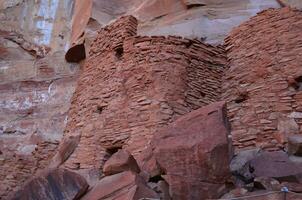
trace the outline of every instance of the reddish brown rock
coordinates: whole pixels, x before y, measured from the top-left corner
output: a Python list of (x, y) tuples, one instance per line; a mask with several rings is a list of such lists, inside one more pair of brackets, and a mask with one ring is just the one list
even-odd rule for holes
[(116, 153), (111, 156), (109, 160), (105, 163), (103, 168), (103, 172), (106, 176), (116, 174), (125, 171), (132, 171), (138, 173), (140, 172), (139, 166), (138, 166), (136, 161), (134, 158), (128, 151), (121, 149)]
[(220, 47), (215, 47), (199, 41), (174, 36), (164, 37), (157, 36), (149, 37), (136, 35), (138, 22), (133, 16), (124, 16), (98, 31), (98, 35), (94, 40), (90, 48), (89, 57), (86, 61), (79, 79), (78, 86), (74, 94), (69, 114), (64, 137), (72, 135), (81, 135), (79, 145), (64, 164), (68, 168), (76, 170), (81, 169), (87, 169), (98, 170), (102, 169), (106, 160), (117, 149), (123, 148), (127, 150), (136, 158), (149, 143), (155, 132), (184, 114), (218, 100), (221, 93), (220, 88), (225, 62), (224, 50)]
[(80, 1), (82, 0), (76, 0), (74, 6), (74, 10), (72, 20), (71, 34), (69, 44), (69, 48), (65, 55), (65, 59), (69, 62), (78, 62), (86, 58), (85, 47), (84, 48), (85, 36), (85, 29), (88, 23), (91, 16), (92, 2), (92, 0)]
[(228, 122), (226, 116), (224, 102), (217, 102), (201, 108), (185, 115), (181, 117), (162, 131), (157, 132), (151, 142), (151, 147), (153, 150), (153, 155), (164, 174), (163, 176), (170, 186), (170, 191), (173, 199), (197, 199), (218, 198), (224, 191), (224, 184), (228, 179), (230, 175), (229, 168), (229, 162), (232, 155), (231, 149), (231, 145), (228, 140), (229, 130)]
[(88, 188), (88, 185), (84, 178), (77, 174), (73, 172), (66, 169), (57, 169), (42, 176), (37, 177), (28, 182), (21, 190), (16, 193), (12, 200), (39, 200), (43, 199), (52, 200), (62, 199), (67, 200), (77, 200), (85, 193)]
[(114, 200), (138, 200), (142, 198), (157, 198), (157, 194), (145, 185), (146, 184), (143, 179), (135, 173), (130, 171), (126, 171), (121, 173), (106, 177), (100, 180), (98, 184), (89, 192), (81, 200), (103, 200), (107, 199)]
[[(300, 37), (302, 37), (302, 13), (300, 11), (286, 7), (281, 9), (269, 9), (260, 13), (246, 22), (235, 28), (225, 40), (228, 58), (230, 62), (228, 64), (229, 68), (225, 72), (222, 98), (228, 102), (228, 113), (232, 126), (232, 133), (233, 143), (236, 149), (249, 149), (253, 147), (257, 147), (271, 151), (285, 148), (284, 145), (287, 141), (288, 136), (301, 133), (302, 125), (301, 114), (298, 112), (302, 111), (302, 93), (301, 86), (302, 69), (300, 65), (302, 61), (302, 56), (296, 56), (302, 53)], [(247, 91), (243, 96), (241, 91)], [(289, 24), (296, 24), (290, 27)]]
[(53, 158), (52, 158), (48, 167), (50, 169), (59, 167), (66, 159), (70, 156), (77, 146), (79, 142), (80, 137), (78, 136), (71, 136), (67, 138), (66, 139), (65, 137), (58, 148), (56, 153)]
[(259, 155), (255, 158), (250, 161), (249, 166), (253, 173), (255, 177), (269, 177), (274, 178), (281, 182), (285, 181), (290, 182), (302, 182), (302, 166), (300, 163), (296, 163), (290, 160), (286, 153), (281, 151), (276, 151), (278, 152), (264, 152)]

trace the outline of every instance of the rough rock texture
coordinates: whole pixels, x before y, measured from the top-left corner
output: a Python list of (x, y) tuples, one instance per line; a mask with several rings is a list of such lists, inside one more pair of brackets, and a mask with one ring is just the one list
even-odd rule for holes
[(291, 155), (298, 156), (302, 156), (302, 136), (300, 135), (295, 135), (288, 138), (288, 154)]
[(60, 145), (56, 152), (56, 153), (52, 158), (48, 166), (46, 167), (49, 169), (53, 169), (58, 167), (66, 161), (69, 156), (73, 153), (77, 146), (79, 142), (80, 137), (78, 136), (70, 136), (72, 137), (65, 138), (62, 140)]
[(250, 161), (249, 165), (252, 170), (253, 168), (253, 173), (255, 177), (262, 177), (264, 176), (274, 178), (280, 181), (294, 182), (298, 182), (302, 183), (302, 168), (301, 164), (292, 162), (288, 157), (286, 153), (281, 151), (277, 151), (275, 152), (265, 152), (259, 155), (255, 158)]
[(283, 6), (289, 6), (295, 8), (302, 9), (302, 2), (299, 0), (276, 0)]
[(275, 0), (196, 0), (93, 0), (92, 13), (92, 18), (98, 21), (101, 25), (105, 25), (122, 15), (133, 15), (140, 21), (138, 29), (138, 33), (141, 35), (161, 35), (165, 36), (170, 35), (177, 35), (192, 38), (204, 38), (208, 42), (214, 44), (223, 43), (223, 40), (231, 30), (232, 28), (237, 26), (257, 13), (268, 8), (277, 8), (281, 5)]
[[(73, 0), (45, 0), (41, 1), (31, 0), (0, 0), (0, 24), (1, 30), (14, 31), (22, 35), (23, 39), (29, 42), (40, 46), (44, 45), (48, 47), (53, 50), (64, 50), (66, 42), (70, 40), (69, 34), (70, 30), (70, 20), (72, 16)], [(10, 5), (2, 7), (1, 4)]]
[(288, 154), (282, 151), (266, 152), (268, 151), (260, 151), (254, 150), (256, 151), (247, 150), (249, 151), (244, 151), (240, 152), (237, 156), (232, 159), (230, 166), (233, 175), (238, 179), (239, 179), (247, 184), (256, 181), (253, 179), (258, 178), (262, 179), (264, 177), (269, 178), (273, 178), (281, 182), (291, 182), (302, 183), (302, 167), (301, 162), (291, 159)]
[(82, 199), (83, 200), (138, 200), (144, 198), (157, 198), (157, 194), (149, 188), (146, 185), (145, 181), (139, 176), (135, 173), (130, 171), (126, 171), (121, 173), (106, 177), (102, 179), (95, 185), (93, 189), (86, 194)]
[[(275, 0), (234, 0), (228, 1), (214, 0), (113, 0), (77, 1), (74, 6), (74, 0), (0, 0), (0, 136), (0, 199), (4, 199), (8, 193), (19, 188), (27, 178), (38, 170), (47, 166), (51, 162), (51, 167), (56, 167), (61, 164), (72, 151), (75, 143), (71, 143), (67, 148), (61, 147), (58, 154), (51, 160), (62, 137), (62, 133), (67, 121), (66, 115), (74, 89), (78, 66), (64, 62), (64, 55), (70, 44), (65, 43), (72, 41), (70, 46), (80, 43), (67, 57), (72, 61), (77, 61), (89, 54), (89, 48), (84, 49), (82, 42), (85, 37), (93, 37), (98, 29), (119, 16), (130, 13), (139, 18), (138, 33), (150, 35), (154, 34), (163, 35), (176, 34), (193, 38), (202, 38), (208, 42), (220, 44), (230, 29), (256, 13), (269, 7), (279, 7)], [(167, 88), (160, 86), (160, 92), (156, 91), (152, 94), (163, 94), (165, 102), (156, 101), (149, 104), (158, 113), (142, 110), (143, 116), (137, 116), (142, 112), (136, 110), (135, 116), (128, 116), (127, 122), (135, 119), (136, 126), (131, 128), (131, 135), (127, 129), (121, 129), (126, 132), (120, 134), (120, 129), (114, 131), (122, 136), (116, 140), (128, 142), (118, 142), (114, 144), (114, 148), (120, 148), (120, 143), (131, 149), (134, 143), (138, 144), (134, 151), (138, 153), (151, 136), (154, 130), (172, 121), (180, 115), (216, 99), (219, 95), (213, 92), (221, 73), (217, 71), (218, 76), (211, 80), (203, 80), (204, 77), (211, 77), (214, 67), (198, 69), (191, 71), (195, 66), (216, 65), (216, 61), (212, 62), (212, 58), (221, 53), (221, 49), (202, 44), (194, 40), (181, 39), (173, 37), (165, 38), (158, 37), (148, 38), (132, 38), (135, 51), (130, 50), (132, 58), (141, 55), (134, 60), (139, 67), (145, 70), (150, 69), (140, 67), (148, 63), (155, 66), (149, 73), (158, 75), (155, 82), (159, 85), (166, 85), (166, 78), (172, 80)], [(114, 53), (103, 53), (91, 59), (103, 65), (110, 65), (121, 69), (123, 64), (133, 66), (129, 61), (116, 61), (120, 64), (112, 64), (113, 60), (124, 53), (120, 47), (114, 49)], [(100, 132), (96, 131), (97, 135), (87, 140), (83, 136), (80, 142), (80, 149), (88, 143), (83, 152), (90, 153), (95, 144), (103, 143), (108, 139), (102, 136), (102, 141), (98, 142)], [(283, 132), (297, 132), (299, 121), (291, 120), (280, 121), (278, 128)], [(108, 93), (103, 87), (102, 92), (111, 95), (117, 95), (107, 98), (113, 101), (118, 95), (128, 94), (128, 90), (119, 89), (115, 84)], [(136, 78), (131, 77), (126, 68), (124, 78), (120, 78), (121, 83), (126, 79), (132, 81), (137, 78), (138, 86), (146, 77), (142, 70)], [(109, 111), (104, 110), (105, 114), (109, 116), (104, 127), (110, 128), (109, 121), (118, 118), (124, 119), (123, 111), (114, 113), (114, 117), (110, 119)], [(73, 165), (85, 170), (87, 166), (79, 164), (76, 159), (81, 159), (76, 152), (73, 156), (74, 161)], [(184, 88), (185, 97), (177, 97), (182, 91), (173, 96), (174, 88)], [(186, 83), (186, 88), (174, 83), (174, 76), (173, 72), (177, 73), (176, 77), (185, 77), (176, 83)], [(179, 66), (172, 70), (164, 68), (165, 73), (159, 72), (161, 65)], [(151, 120), (147, 124), (147, 133), (140, 131), (148, 116)], [(196, 56), (197, 49), (203, 49), (211, 58), (204, 55)], [(107, 58), (114, 54), (110, 62), (106, 63), (99, 57)], [(301, 114), (297, 112), (290, 114), (294, 118), (299, 118)], [(138, 108), (135, 103), (135, 109), (145, 109), (148, 105), (142, 105)], [(117, 149), (110, 149), (104, 154), (109, 155)], [(71, 23), (72, 11), (75, 5), (75, 14)], [(149, 138), (140, 139), (138, 132)], [(148, 43), (152, 43), (151, 52), (147, 49)], [(291, 83), (297, 88), (296, 80), (291, 79)], [(185, 106), (181, 111), (174, 104)], [(133, 109), (132, 105), (125, 103), (129, 110)], [(277, 134), (277, 138), (282, 142), (284, 138)], [(87, 175), (100, 173), (96, 171), (91, 173), (86, 171)], [(98, 112), (103, 110), (102, 105), (97, 108)], [(86, 40), (85, 45), (90, 45), (90, 40)], [(169, 115), (173, 116), (168, 119), (162, 119)], [(93, 132), (88, 131), (87, 139)], [(90, 69), (96, 65), (89, 63)], [(172, 54), (176, 55), (171, 57), (171, 61), (167, 59)], [(131, 93), (127, 98), (136, 96)], [(97, 99), (91, 103), (100, 103)], [(144, 94), (145, 90), (141, 89), (140, 93)], [(286, 0), (293, 3), (296, 0)], [(84, 35), (82, 29), (86, 27)], [(109, 146), (116, 141), (111, 141)], [(138, 81), (140, 74), (142, 78)], [(121, 55), (122, 60), (126, 59)], [(208, 87), (211, 82), (212, 87)], [(139, 71), (138, 67), (135, 72)]]
[[(250, 200), (251, 198), (254, 200), (284, 200), (284, 193), (278, 192), (274, 192), (272, 195), (270, 190), (259, 190), (257, 191), (251, 192), (247, 192), (243, 195), (239, 193), (235, 194), (227, 194), (220, 198), (223, 200), (226, 199), (236, 199), (236, 197), (240, 197), (240, 200)], [(286, 199), (295, 200), (299, 200), (301, 199), (301, 195), (299, 194), (293, 194), (291, 193), (286, 195)], [(246, 197), (246, 198), (243, 197), (247, 196)], [(251, 196), (253, 197), (250, 197)]]
[(125, 171), (132, 171), (138, 173), (140, 172), (139, 166), (134, 158), (128, 151), (124, 150), (119, 150), (119, 151), (111, 156), (109, 160), (105, 163), (103, 168), (103, 172), (106, 176), (119, 173)]
[(1, 165), (0, 172), (0, 192), (3, 197), (2, 192), (10, 190), (18, 186), (29, 176), (35, 173), (36, 169), (43, 168), (47, 165), (47, 161), (53, 156), (61, 138), (63, 130), (65, 126), (64, 122), (69, 105), (67, 101), (71, 96), (75, 79), (66, 77), (55, 80), (46, 80), (18, 81), (11, 83), (4, 83), (0, 85), (0, 102), (1, 106), (0, 110), (1, 114), (0, 119), (0, 161)]
[(15, 195), (12, 200), (56, 200), (60, 199), (61, 200), (78, 200), (85, 193), (88, 188), (88, 185), (85, 179), (79, 175), (73, 172), (69, 171), (65, 169), (57, 169), (45, 175), (34, 178), (30, 181), (19, 191)]
[(48, 161), (52, 158), (62, 137), (66, 122), (66, 117), (70, 102), (75, 86), (75, 82), (78, 69), (78, 65), (66, 63), (64, 57), (65, 44), (69, 37), (69, 23), (72, 4), (72, 0), (45, 0), (41, 1), (29, 0), (25, 1), (9, 0), (0, 1), (0, 10), (1, 4), (10, 7), (0, 11), (0, 132), (0, 199), (5, 199), (8, 193), (19, 189), (22, 184), (39, 169), (43, 168), (48, 165)]
[(70, 40), (68, 46), (69, 48), (65, 56), (66, 60), (70, 62), (78, 62), (81, 60), (86, 58), (86, 54), (84, 44), (85, 36), (85, 32), (84, 32), (87, 27), (91, 14), (92, 4), (92, 0), (88, 0), (82, 1), (77, 0), (73, 2), (75, 2), (71, 28), (71, 35)]
[(255, 146), (265, 149), (274, 150), (281, 148), (289, 135), (301, 133), (302, 117), (302, 69), (301, 67), (302, 57), (298, 55), (302, 54), (301, 44), (302, 38), (302, 12), (288, 8), (282, 9), (270, 9), (260, 13), (247, 22), (234, 29), (230, 35), (226, 40), (226, 46), (229, 62), (224, 81), (222, 99), (228, 100), (228, 113), (232, 126), (232, 133), (234, 144), (237, 148), (249, 148)]
[[(226, 116), (226, 109), (223, 102), (214, 103), (191, 112), (181, 117), (161, 131), (157, 132), (151, 142), (152, 156), (156, 161), (164, 179), (168, 182), (170, 192), (172, 199), (178, 200), (183, 199), (191, 200), (198, 199), (219, 198), (223, 193), (225, 188), (225, 184), (230, 176), (229, 166), (229, 162), (232, 156), (231, 143), (229, 143), (228, 135), (230, 134), (229, 125)], [(144, 166), (148, 166), (149, 156), (145, 159), (142, 159), (143, 165), (142, 170), (149, 170)]]
[(136, 36), (137, 20), (132, 17), (123, 17), (112, 24), (99, 31), (99, 35), (95, 40), (90, 50), (90, 55), (82, 71), (76, 91), (73, 97), (65, 134), (66, 137), (73, 135), (81, 135), (80, 142), (75, 151), (65, 163), (66, 167), (73, 169), (89, 169), (99, 171), (107, 157), (118, 149), (123, 147), (135, 156), (144, 149), (156, 131), (179, 116), (199, 107), (215, 101), (219, 98), (221, 79), (225, 61), (224, 51), (219, 47), (214, 47), (195, 40), (184, 39), (179, 37), (148, 37)]

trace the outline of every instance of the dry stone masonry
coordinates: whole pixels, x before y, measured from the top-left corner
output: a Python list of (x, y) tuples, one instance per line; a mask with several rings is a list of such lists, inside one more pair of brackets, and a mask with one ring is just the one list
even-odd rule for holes
[[(27, 81), (5, 82), (0, 84), (3, 106), (16, 92), (18, 101), (26, 103), (25, 96), (32, 100), (34, 88), (42, 94), (51, 94), (52, 88), (56, 88), (52, 78), (57, 76), (56, 82), (62, 82), (52, 97), (52, 101), (47, 100), (49, 107), (38, 104), (21, 110), (16, 108), (12, 114), (23, 117), (12, 124), (22, 128), (16, 129), (11, 126), (0, 126), (0, 133), (4, 139), (0, 140), (0, 199), (6, 199), (8, 194), (18, 190), (34, 173), (39, 175), (40, 169), (54, 170), (58, 167), (67, 168), (84, 175), (91, 188), (96, 181), (100, 182), (89, 195), (94, 195), (106, 183), (109, 189), (112, 184), (108, 177), (99, 181), (100, 176), (113, 174), (101, 171), (109, 157), (123, 149), (137, 159), (139, 167), (146, 166), (151, 168), (150, 177), (165, 176), (170, 185), (173, 198), (178, 198), (217, 197), (225, 191), (225, 182), (229, 176), (227, 164), (229, 160), (227, 152), (232, 152), (228, 145), (228, 127), (216, 125), (227, 123), (224, 117), (216, 119), (218, 104), (212, 104), (213, 108), (203, 114), (202, 124), (194, 115), (192, 119), (187, 118), (197, 112), (199, 108), (220, 100), (227, 101), (227, 113), (231, 126), (233, 143), (237, 151), (256, 147), (272, 151), (284, 149), (289, 137), (289, 152), (291, 156), (301, 155), (301, 141), (297, 135), (302, 133), (302, 12), (288, 8), (264, 10), (231, 32), (225, 41), (225, 46), (211, 46), (200, 41), (174, 36), (137, 36), (137, 20), (131, 16), (124, 16), (100, 30), (85, 55), (86, 59), (79, 77), (77, 87), (72, 99), (63, 140), (59, 145), (60, 133), (56, 130), (63, 130), (65, 125), (65, 114), (69, 105), (69, 96), (72, 92), (75, 72), (63, 73), (62, 77), (55, 75), (60, 72), (43, 63), (44, 58), (34, 62), (39, 66), (36, 71), (38, 79)], [(170, 145), (153, 140), (154, 149), (163, 149), (164, 153), (144, 165), (143, 152), (155, 135), (164, 141), (171, 140)], [(112, 175), (118, 181), (124, 177), (139, 188), (145, 188), (145, 181), (136, 173), (124, 172)], [(164, 126), (174, 133), (178, 133), (183, 139), (163, 135)], [(5, 121), (13, 109), (4, 107), (0, 109), (3, 114), (0, 120)], [(191, 8), (197, 5), (203, 5), (203, 1), (194, 1), (186, 0), (186, 5)], [(178, 127), (186, 127), (186, 132), (174, 125), (181, 122), (181, 116), (190, 113)], [(270, 168), (264, 166), (259, 168), (264, 170), (279, 169), (273, 163)], [(199, 142), (199, 146), (193, 145), (197, 150), (191, 151), (193, 142)], [(184, 156), (182, 148), (186, 145), (188, 155)], [(212, 192), (207, 185), (216, 184)], [(54, 176), (61, 180), (63, 172)], [(4, 81), (11, 78), (0, 74)], [(152, 170), (159, 164), (162, 170)], [(255, 168), (268, 159), (263, 158)], [(39, 182), (39, 178), (33, 179), (31, 183)], [(166, 152), (167, 147), (172, 148), (171, 153)], [(202, 177), (202, 183), (194, 177)], [(207, 156), (210, 163), (203, 161)], [(212, 169), (216, 174), (206, 172)], [(200, 166), (191, 170), (192, 165)], [(151, 175), (153, 171), (162, 173)], [(183, 171), (183, 177), (177, 177)], [(47, 128), (37, 131), (39, 127)], [(86, 181), (83, 188), (87, 190)], [(32, 132), (31, 136), (24, 132)], [(215, 150), (209, 152), (210, 147)], [(122, 188), (126, 188), (121, 181)], [(25, 71), (30, 74), (27, 67)], [(16, 153), (16, 148), (21, 154)], [(180, 165), (174, 165), (179, 161)], [(189, 178), (182, 180), (185, 176)]]
[(228, 68), (224, 78), (222, 99), (228, 100), (228, 112), (230, 120), (232, 124), (232, 132), (234, 144), (239, 149), (243, 148), (258, 147), (270, 150), (276, 150), (283, 147), (286, 140), (289, 135), (301, 133), (302, 119), (302, 69), (301, 65), (302, 61), (302, 12), (288, 8), (281, 9), (270, 9), (262, 12), (237, 28), (232, 31), (229, 37), (225, 40), (228, 59)]
[(91, 47), (89, 55), (80, 77), (76, 91), (73, 98), (66, 130), (65, 137), (72, 135), (81, 135), (79, 144), (75, 151), (64, 165), (70, 169), (91, 170), (99, 170), (109, 155), (124, 147), (135, 156), (142, 151), (158, 129), (173, 121), (178, 117), (202, 106), (218, 100), (220, 96), (221, 80), (226, 60), (223, 48), (208, 45), (196, 40), (191, 40), (173, 36), (167, 37), (145, 37), (136, 35), (137, 21), (134, 17), (128, 16), (121, 18), (112, 24), (100, 30), (97, 37)]

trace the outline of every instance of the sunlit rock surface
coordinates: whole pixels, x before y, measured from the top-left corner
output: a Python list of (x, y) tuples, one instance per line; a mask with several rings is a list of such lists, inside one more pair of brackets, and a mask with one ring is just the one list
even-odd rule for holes
[(138, 33), (144, 35), (177, 35), (194, 38), (203, 38), (208, 42), (215, 44), (222, 43), (224, 38), (232, 28), (236, 26), (262, 10), (272, 7), (276, 8), (281, 6), (276, 0), (205, 0), (201, 1), (177, 0), (109, 0), (94, 0), (92, 8), (92, 18), (96, 19), (101, 24), (105, 24), (119, 16), (125, 14), (130, 14), (139, 19), (140, 23)]

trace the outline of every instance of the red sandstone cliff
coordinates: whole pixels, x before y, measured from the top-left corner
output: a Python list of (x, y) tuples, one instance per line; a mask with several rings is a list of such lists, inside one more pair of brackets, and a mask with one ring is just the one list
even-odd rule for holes
[[(51, 169), (65, 162), (63, 166), (75, 170), (85, 175), (89, 183), (99, 178), (101, 168), (108, 157), (120, 148), (125, 148), (141, 162), (139, 155), (155, 133), (182, 115), (220, 99), (227, 100), (234, 144), (237, 149), (257, 147), (270, 150), (283, 149), (289, 135), (300, 134), (300, 79), (299, 56), (301, 52), (301, 12), (287, 9), (265, 11), (232, 31), (226, 40), (226, 45), (228, 64), (224, 66), (226, 56), (223, 48), (209, 45), (197, 40), (201, 38), (207, 42), (216, 44), (221, 42), (231, 29), (258, 12), (269, 7), (280, 7), (276, 1), (234, 1), (226, 2), (206, 0), (188, 1), (136, 1), (132, 0), (114, 1), (75, 1), (75, 8), (72, 13), (72, 1), (43, 0), (39, 1), (20, 1), (0, 0), (0, 7), (0, 160), (0, 198), (4, 199), (18, 189), (31, 176), (51, 163)], [(142, 193), (134, 187), (146, 189), (140, 176), (126, 174), (127, 180), (131, 182), (134, 197)], [(80, 61), (86, 57), (78, 81), (78, 86), (74, 94), (79, 65), (66, 62), (64, 56), (69, 47), (79, 44), (66, 58), (70, 61)], [(100, 28), (120, 16), (131, 13), (138, 18), (138, 30), (135, 18), (128, 18), (128, 23), (118, 22), (101, 30)], [(80, 184), (75, 188), (69, 186), (78, 193), (63, 193), (73, 196), (82, 195), (87, 188), (87, 183), (80, 178), (74, 178)], [(73, 177), (72, 173), (59, 171), (52, 172), (44, 177), (54, 177), (60, 184), (64, 173)], [(293, 138), (290, 143), (296, 146), (290, 150), (295, 156), (299, 154), (299, 140)], [(191, 38), (155, 36), (136, 36), (136, 31), (140, 35), (167, 35), (174, 34)], [(299, 7), (299, 1), (283, 1), (282, 5), (291, 4)], [(184, 161), (184, 166), (190, 165), (191, 161)], [(32, 183), (46, 182), (44, 178)], [(65, 129), (64, 140), (58, 149)], [(170, 179), (171, 185), (180, 182)], [(222, 186), (218, 191), (226, 192)], [(293, 169), (286, 169), (290, 174)], [(185, 171), (186, 176), (192, 174)], [(85, 47), (81, 44), (85, 40)]]

